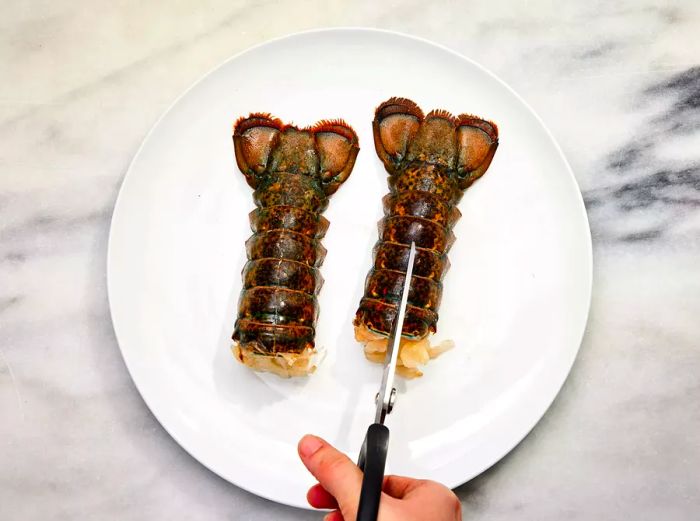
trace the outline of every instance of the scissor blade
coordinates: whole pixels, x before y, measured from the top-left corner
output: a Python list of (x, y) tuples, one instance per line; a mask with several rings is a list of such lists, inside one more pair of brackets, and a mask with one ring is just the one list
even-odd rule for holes
[(415, 242), (411, 242), (404, 284), (402, 289), (401, 298), (396, 317), (392, 326), (392, 330), (388, 340), (387, 351), (382, 380), (377, 400), (377, 406), (375, 419), (375, 423), (383, 423), (386, 416), (393, 405), (392, 394), (394, 387), (394, 381), (401, 337), (406, 311), (411, 280), (415, 261), (416, 251)]

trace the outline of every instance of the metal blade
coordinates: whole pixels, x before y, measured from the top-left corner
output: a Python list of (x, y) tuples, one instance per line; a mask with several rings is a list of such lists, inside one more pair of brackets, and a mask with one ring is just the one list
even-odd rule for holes
[(406, 312), (409, 290), (415, 261), (416, 251), (415, 242), (412, 242), (410, 248), (405, 279), (397, 314), (393, 324), (391, 334), (389, 337), (382, 380), (379, 392), (377, 396), (377, 406), (375, 418), (375, 423), (384, 423), (386, 415), (390, 413), (395, 401), (396, 391), (394, 388), (394, 381), (402, 330)]

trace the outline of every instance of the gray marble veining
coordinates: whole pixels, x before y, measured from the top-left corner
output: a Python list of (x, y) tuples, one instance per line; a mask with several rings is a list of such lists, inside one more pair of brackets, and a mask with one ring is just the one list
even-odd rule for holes
[(189, 84), (230, 55), (272, 37), (321, 26), (366, 25), (413, 33), (449, 46), (486, 65), (516, 89), (538, 112), (562, 146), (575, 171), (587, 205), (594, 240), (595, 282), (591, 316), (578, 360), (565, 387), (545, 417), (519, 447), (489, 471), (458, 489), (467, 519), (692, 520), (700, 510), (700, 299), (700, 4), (694, 1), (514, 2), (254, 2), (247, 0), (172, 3), (99, 0), (81, 5), (66, 1), (4, 2), (0, 26), (0, 426), (0, 520), (139, 519), (315, 519), (321, 516), (269, 503), (224, 482), (194, 461), (164, 432), (138, 396), (122, 362), (110, 323), (105, 286), (105, 256), (109, 222), (117, 191), (132, 155), (157, 117)]
[(603, 168), (608, 178), (606, 185), (586, 190), (584, 194), (587, 207), (595, 223), (600, 216), (607, 224), (614, 216), (615, 226), (607, 226), (597, 234), (600, 240), (629, 242), (648, 241), (674, 236), (697, 242), (700, 237), (700, 228), (696, 218), (700, 203), (700, 161), (696, 152), (700, 143), (700, 67), (695, 66), (667, 76), (632, 94), (642, 108), (659, 102), (663, 104), (658, 110), (647, 116), (630, 139), (605, 156)]

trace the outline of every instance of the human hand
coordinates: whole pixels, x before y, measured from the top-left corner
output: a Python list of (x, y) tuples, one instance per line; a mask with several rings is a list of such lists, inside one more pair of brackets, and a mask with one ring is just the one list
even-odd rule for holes
[[(353, 461), (322, 439), (311, 435), (306, 435), (300, 441), (298, 447), (299, 456), (306, 467), (319, 483), (311, 487), (306, 495), (311, 507), (335, 509), (325, 517), (324, 521), (356, 521), (356, 517), (363, 474)], [(461, 505), (456, 495), (446, 487), (436, 482), (391, 475), (384, 478), (378, 521), (461, 521)]]

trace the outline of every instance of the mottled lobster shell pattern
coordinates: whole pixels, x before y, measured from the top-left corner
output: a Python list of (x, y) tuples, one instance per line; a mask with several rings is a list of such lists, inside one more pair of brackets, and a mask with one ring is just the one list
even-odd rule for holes
[(319, 312), (317, 297), (323, 283), (319, 269), (327, 252), (320, 242), (330, 223), (320, 214), (327, 208), (329, 198), (347, 178), (351, 172), (359, 149), (355, 132), (343, 121), (322, 121), (313, 127), (303, 128), (285, 124), (267, 114), (253, 114), (235, 123), (233, 138), (236, 160), (249, 185), (254, 189), (253, 198), (257, 208), (249, 214), (253, 234), (245, 243), (248, 260), (242, 271), (243, 287), (240, 297), (233, 338), (241, 347), (262, 354), (295, 354), (314, 348), (315, 327)]
[(408, 298), (408, 306), (402, 334), (413, 339), (420, 339), (436, 330), (444, 277), (449, 267), (447, 255), (455, 239), (452, 228), (461, 215), (457, 206), (465, 190), (487, 170), (498, 145), (498, 133), (495, 124), (470, 115), (453, 116), (442, 110), (432, 111), (426, 116), (414, 102), (401, 98), (391, 98), (377, 108), (373, 124), (375, 148), (389, 174), (388, 183), (390, 191), (383, 199), (384, 217), (378, 224), (379, 239), (373, 250), (374, 263), (366, 279), (365, 291), (354, 320), (355, 325), (383, 335), (389, 335), (405, 279), (410, 243), (416, 242), (417, 252)]

